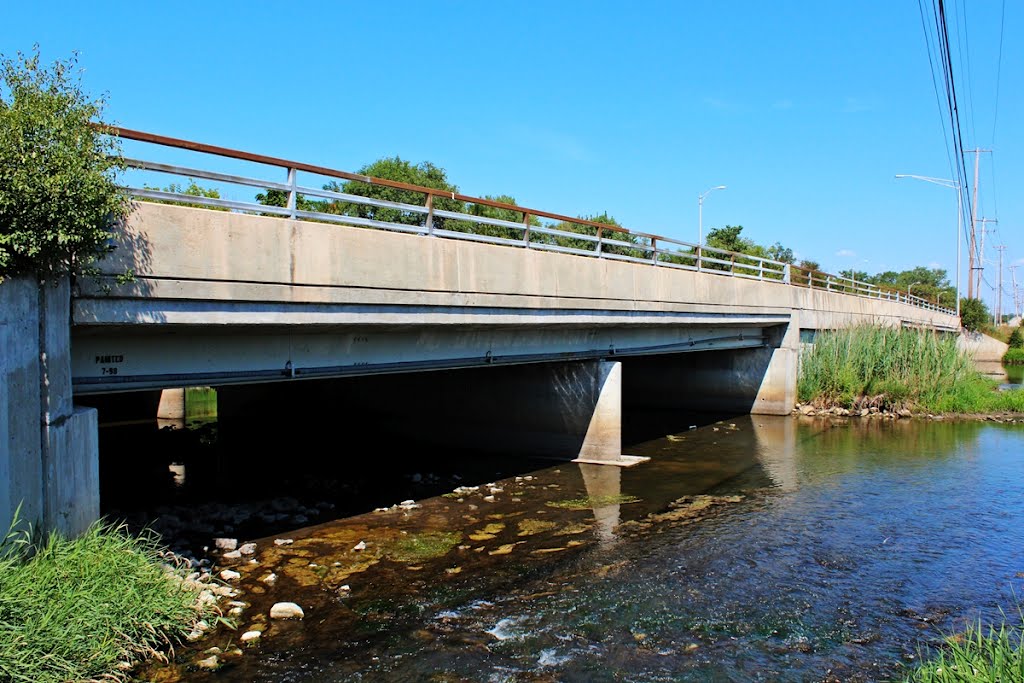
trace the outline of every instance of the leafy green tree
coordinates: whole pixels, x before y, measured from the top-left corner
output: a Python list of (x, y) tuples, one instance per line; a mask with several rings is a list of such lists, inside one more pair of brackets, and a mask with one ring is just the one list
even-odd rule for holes
[[(268, 189), (263, 193), (257, 194), (255, 198), (258, 203), (268, 206), (281, 207), (287, 207), (288, 197), (288, 192), (277, 189)], [(321, 212), (325, 211), (326, 201), (313, 200), (300, 193), (296, 193), (296, 210), (305, 211)], [(279, 215), (277, 214), (266, 214), (269, 215)]]
[[(145, 185), (144, 189), (154, 190), (197, 197), (220, 199), (220, 192), (214, 188), (205, 188), (197, 184), (193, 179), (189, 179), (189, 183), (186, 187), (176, 183), (172, 183), (167, 186), (162, 188)], [(193, 203), (155, 199), (147, 199), (146, 201), (165, 204), (170, 204), (223, 211), (228, 211), (229, 209), (225, 207), (221, 207), (199, 203)]]
[(991, 316), (986, 305), (982, 300), (974, 298), (962, 298), (960, 307), (961, 311), (961, 323), (966, 330), (974, 332), (983, 329), (987, 324)]
[(110, 251), (111, 227), (129, 214), (130, 201), (115, 183), (115, 173), (123, 168), (118, 138), (95, 131), (91, 124), (99, 123), (106, 102), (101, 98), (93, 99), (83, 91), (77, 71), (77, 54), (48, 68), (42, 67), (37, 45), (30, 56), (19, 52), (12, 58), (0, 55), (0, 251), (0, 279), (19, 273), (35, 273), (48, 278), (81, 271)]
[(853, 269), (846, 269), (839, 272), (840, 276), (861, 282), (871, 282), (872, 276), (866, 272)]
[[(468, 232), (513, 240), (522, 240), (525, 234), (523, 229), (492, 225), (467, 221), (449, 221), (445, 228), (459, 231)], [(524, 220), (524, 212), (515, 210), (497, 207), (479, 203), (470, 203), (466, 208), (466, 212), (471, 215), (501, 220), (516, 223), (522, 225)], [(496, 196), (486, 195), (482, 199), (513, 205), (517, 204), (515, 198), (508, 195), (500, 195)], [(531, 216), (528, 222), (531, 227), (541, 225), (540, 221), (535, 216)]]
[[(648, 252), (633, 245), (646, 244), (646, 241), (630, 233), (604, 229), (602, 233), (602, 253), (643, 258)], [(538, 242), (549, 243), (564, 247), (596, 252), (596, 241), (557, 235), (538, 235)], [(598, 227), (569, 221), (562, 221), (549, 226), (551, 229), (584, 235), (597, 236)], [(605, 211), (599, 214), (578, 216), (580, 219), (614, 227), (621, 228), (621, 223)]]
[(784, 247), (780, 242), (776, 242), (768, 248), (767, 251), (768, 258), (787, 264), (793, 264), (795, 260), (792, 248)]
[[(732, 256), (711, 252), (704, 254), (704, 258), (710, 258), (730, 261), (730, 265), (715, 263), (704, 264), (705, 269), (728, 271), (732, 270), (740, 273), (751, 274), (757, 271), (758, 258), (771, 258), (769, 250), (749, 239), (740, 236), (744, 226), (733, 226), (727, 225), (723, 228), (710, 229), (706, 241), (706, 246), (755, 257), (749, 259), (736, 256)], [(784, 256), (786, 250), (776, 243), (779, 248), (779, 252)]]
[(1008, 347), (1014, 349), (1020, 349), (1024, 348), (1024, 335), (1021, 331), (1021, 327), (1018, 326), (1013, 329), (1008, 340)]
[[(413, 164), (397, 156), (378, 160), (360, 169), (358, 174), (435, 189), (454, 194), (458, 193), (458, 188), (449, 182), (444, 169), (429, 162)], [(404, 225), (421, 226), (426, 225), (426, 214), (389, 207), (383, 207), (340, 201), (330, 201), (325, 206), (325, 211), (339, 214)], [(326, 190), (393, 202), (422, 206), (426, 205), (426, 197), (423, 193), (376, 184), (370, 184), (358, 181), (347, 181), (343, 183), (332, 181), (323, 186)], [(464, 202), (452, 198), (434, 195), (433, 209), (455, 212), (465, 212)], [(434, 217), (434, 228), (445, 229), (447, 218)]]

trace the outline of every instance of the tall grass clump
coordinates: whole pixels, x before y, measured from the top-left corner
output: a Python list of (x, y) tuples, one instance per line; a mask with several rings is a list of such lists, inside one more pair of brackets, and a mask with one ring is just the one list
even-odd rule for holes
[(129, 536), (124, 527), (97, 522), (78, 538), (68, 539), (55, 532), (33, 543), (30, 531), (11, 532), (0, 545), (0, 680), (37, 683), (126, 678), (127, 664), (161, 654), (191, 630), (192, 626), (212, 608), (200, 606), (198, 586), (182, 580), (186, 569), (166, 565), (153, 536)]
[(1024, 410), (1024, 395), (1020, 392), (997, 392), (997, 383), (980, 374), (969, 357), (957, 347), (955, 336), (924, 330), (863, 325), (844, 329), (820, 332), (813, 343), (801, 355), (798, 382), (798, 396), (802, 402), (856, 408), (870, 405), (885, 409), (910, 408), (939, 413), (958, 413)]
[(980, 623), (969, 627), (963, 635), (946, 638), (944, 646), (933, 657), (922, 664), (906, 679), (906, 683), (975, 683), (981, 681), (1015, 682), (1024, 681), (1024, 652), (1021, 648), (1022, 627), (1003, 624), (998, 629), (990, 626), (986, 634)]

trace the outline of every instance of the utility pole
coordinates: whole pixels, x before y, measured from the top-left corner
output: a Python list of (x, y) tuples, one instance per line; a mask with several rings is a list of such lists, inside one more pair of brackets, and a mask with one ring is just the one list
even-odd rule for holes
[[(972, 205), (971, 226), (969, 237), (969, 266), (968, 289), (968, 298), (974, 298), (974, 290), (975, 270), (979, 268), (975, 266), (975, 259), (978, 254), (976, 239), (978, 184), (979, 180), (979, 167), (980, 153), (984, 152), (988, 153), (992, 150), (984, 150), (976, 147), (974, 150), (961, 150), (965, 154), (971, 152), (975, 153), (974, 177)], [(980, 299), (980, 273), (979, 271), (977, 290)]]
[(1020, 300), (1015, 274), (1015, 269), (1019, 266), (1015, 265), (1009, 266), (1011, 273), (1011, 278), (1013, 293), (1014, 313), (1016, 318), (1020, 318), (1021, 314), (1020, 309)]
[(981, 224), (980, 233), (980, 243), (978, 255), (978, 265), (976, 266), (977, 276), (976, 292), (979, 299), (981, 298), (981, 285), (983, 276), (984, 264), (984, 251), (985, 235), (987, 231), (985, 226), (989, 223), (998, 224), (998, 219), (980, 218), (976, 222)]
[(1006, 245), (1000, 245), (994, 248), (999, 252), (999, 267), (997, 292), (997, 296), (995, 308), (996, 312), (997, 326), (1002, 324), (1002, 281), (1003, 269), (1002, 265), (1003, 261), (1003, 252), (1006, 248)]

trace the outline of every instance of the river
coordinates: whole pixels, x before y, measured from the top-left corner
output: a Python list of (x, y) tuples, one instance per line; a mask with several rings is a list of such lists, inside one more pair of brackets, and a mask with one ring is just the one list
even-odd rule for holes
[[(1024, 434), (1020, 425), (988, 422), (742, 416), (637, 444), (626, 451), (652, 460), (630, 469), (558, 463), (447, 494), (258, 539), (255, 561), (236, 560), (242, 597), (249, 605), (236, 632), (220, 629), (196, 648), (179, 650), (179, 666), (144, 670), (146, 680), (277, 681), (879, 681), (898, 679), (928, 649), (972, 620), (999, 621), (1003, 612), (1012, 616), (1024, 585)], [(229, 650), (248, 629), (264, 630), (259, 642), (212, 673), (192, 666), (211, 645)], [(268, 621), (265, 616), (276, 601), (295, 601), (306, 611), (302, 621)]]

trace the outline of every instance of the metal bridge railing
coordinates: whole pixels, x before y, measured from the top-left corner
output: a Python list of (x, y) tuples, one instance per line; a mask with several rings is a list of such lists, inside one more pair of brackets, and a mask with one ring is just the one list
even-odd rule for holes
[[(927, 300), (876, 285), (760, 257), (700, 245), (589, 220), (406, 183), (361, 175), (319, 166), (127, 129), (107, 126), (100, 130), (125, 139), (284, 169), (286, 182), (269, 180), (135, 158), (123, 158), (126, 168), (282, 193), (284, 206), (203, 196), (146, 187), (124, 187), (134, 197), (146, 200), (411, 233), (571, 254), (766, 281), (862, 297), (892, 301), (949, 314), (955, 312)], [(298, 172), (335, 179), (393, 188), (423, 195), (423, 204), (388, 201), (297, 183)], [(451, 211), (434, 206), (441, 199), (461, 203), (468, 211)], [(516, 217), (517, 221), (474, 213), (488, 207)], [(390, 220), (375, 219), (376, 210), (383, 210)]]

